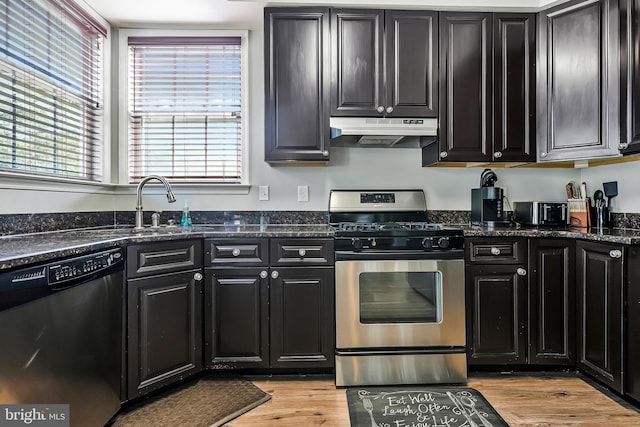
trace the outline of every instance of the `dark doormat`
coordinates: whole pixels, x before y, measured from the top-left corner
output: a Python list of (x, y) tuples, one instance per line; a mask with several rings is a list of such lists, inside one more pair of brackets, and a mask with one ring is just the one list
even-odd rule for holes
[(346, 391), (351, 427), (395, 427), (399, 426), (412, 427), (498, 427), (509, 426), (478, 391), (470, 388), (430, 386), (413, 386), (409, 387), (397, 386), (396, 387), (358, 388), (351, 388)]
[(236, 376), (220, 376), (210, 375), (188, 383), (139, 403), (118, 415), (112, 426), (117, 427), (198, 427), (221, 426), (235, 418), (269, 400), (271, 396), (264, 392), (249, 381)]

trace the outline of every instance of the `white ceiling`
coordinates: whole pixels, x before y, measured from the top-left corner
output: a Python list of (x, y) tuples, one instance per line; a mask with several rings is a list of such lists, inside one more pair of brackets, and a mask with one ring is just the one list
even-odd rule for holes
[(436, 10), (512, 10), (535, 11), (568, 0), (349, 0), (343, 1), (329, 0), (166, 0), (83, 0), (106, 20), (116, 27), (126, 27), (155, 24), (182, 24), (186, 25), (203, 24), (232, 27), (251, 27), (262, 20), (262, 10), (265, 5), (336, 5), (342, 7), (353, 6), (357, 7), (430, 8)]

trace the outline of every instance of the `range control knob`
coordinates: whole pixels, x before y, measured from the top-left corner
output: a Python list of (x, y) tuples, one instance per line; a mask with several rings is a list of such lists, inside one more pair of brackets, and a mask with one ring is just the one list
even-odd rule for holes
[(450, 245), (450, 241), (448, 237), (442, 237), (438, 239), (438, 247), (444, 249), (448, 248)]
[(359, 238), (353, 238), (352, 241), (352, 245), (354, 249), (362, 249), (363, 245), (363, 243), (361, 239)]
[(433, 243), (434, 243), (432, 238), (427, 237), (422, 240), (422, 247), (426, 249), (430, 249), (433, 247)]

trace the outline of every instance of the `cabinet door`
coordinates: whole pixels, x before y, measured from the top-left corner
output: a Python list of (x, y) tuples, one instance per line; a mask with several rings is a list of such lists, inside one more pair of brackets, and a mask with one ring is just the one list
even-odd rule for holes
[(205, 275), (205, 354), (207, 367), (215, 369), (254, 368), (264, 368), (269, 366), (268, 349), (269, 334), (268, 329), (268, 291), (269, 287), (268, 268), (239, 268), (237, 269), (207, 269)]
[(640, 0), (620, 0), (621, 18), (620, 24), (621, 28), (620, 52), (621, 56), (621, 97), (620, 101), (621, 109), (620, 113), (621, 139), (621, 153), (626, 154), (640, 153), (640, 19)]
[(538, 161), (569, 160), (617, 155), (620, 136), (619, 131), (619, 85), (620, 65), (618, 53), (619, 46), (617, 0), (587, 1), (573, 1), (540, 13), (538, 19)]
[(127, 249), (127, 261), (126, 265), (127, 273), (127, 278), (135, 278), (156, 275), (197, 268), (201, 268), (203, 260), (202, 253), (202, 240), (198, 239), (183, 240), (166, 242), (152, 242), (129, 246)]
[(334, 298), (334, 269), (327, 267), (308, 268), (285, 267), (271, 270), (270, 297), (271, 329), (271, 367), (276, 368), (330, 368), (334, 367), (335, 333)]
[(493, 117), (495, 125), (493, 139), (493, 150), (492, 157), (494, 161), (515, 162), (535, 162), (536, 158), (535, 129), (535, 14), (508, 14), (500, 13), (494, 15), (493, 21), (494, 71), (494, 106)]
[(530, 239), (529, 251), (529, 353), (528, 360), (529, 364), (554, 365), (575, 365), (575, 307), (574, 246), (572, 241), (563, 239)]
[[(331, 11), (331, 31), (333, 55), (331, 86), (331, 116), (382, 116), (384, 109), (383, 43), (384, 25), (384, 11), (380, 10), (356, 9), (336, 9)], [(380, 106), (383, 110), (379, 111)]]
[(623, 246), (581, 241), (576, 242), (576, 261), (578, 302), (577, 307), (578, 331), (578, 367), (617, 391), (622, 393), (622, 302), (623, 258), (624, 250)]
[(325, 162), (329, 160), (329, 91), (330, 79), (329, 14), (327, 8), (265, 8), (265, 158), (266, 162), (296, 161), (320, 161)]
[(203, 369), (202, 362), (202, 283), (194, 276), (201, 275), (201, 269), (183, 272), (129, 280), (127, 286), (128, 399), (137, 397), (185, 378)]
[(491, 112), (492, 86), (492, 64), (491, 46), (492, 24), (491, 13), (453, 13), (443, 12), (439, 14), (440, 36), (440, 53), (439, 58), (440, 88), (439, 97), (440, 101), (439, 114), (440, 118), (439, 153), (440, 160), (469, 162), (474, 161), (490, 161), (492, 157), (492, 116)]
[(436, 117), (438, 110), (437, 68), (438, 64), (438, 17), (437, 12), (392, 10), (385, 13), (386, 43), (385, 61), (386, 67), (385, 102), (384, 104), (386, 116), (407, 117)]
[(625, 325), (625, 338), (624, 347), (626, 352), (625, 378), (624, 391), (625, 395), (640, 403), (640, 364), (636, 362), (640, 360), (640, 341), (638, 338), (638, 332), (640, 329), (640, 270), (638, 266), (640, 262), (640, 246), (635, 245), (628, 248), (627, 266), (626, 269), (628, 276), (626, 283), (627, 289), (626, 304), (627, 310), (626, 315), (627, 321)]
[(479, 265), (466, 267), (467, 342), (468, 364), (476, 365), (526, 364), (526, 292), (527, 288), (526, 275), (520, 275), (517, 271), (525, 266), (502, 266)]

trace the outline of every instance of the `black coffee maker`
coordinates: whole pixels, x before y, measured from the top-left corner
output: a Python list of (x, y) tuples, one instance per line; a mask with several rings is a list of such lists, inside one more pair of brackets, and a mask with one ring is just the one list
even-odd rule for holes
[(480, 182), (480, 188), (475, 188), (471, 190), (471, 200), (472, 204), (471, 217), (472, 225), (487, 226), (504, 226), (509, 225), (504, 212), (503, 201), (503, 190), (498, 187), (493, 187), (498, 178), (494, 172), (490, 169), (485, 169), (481, 175)]

